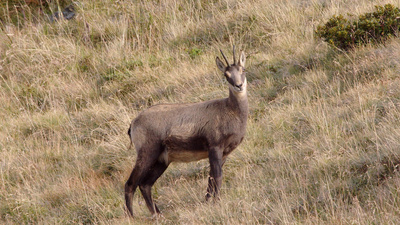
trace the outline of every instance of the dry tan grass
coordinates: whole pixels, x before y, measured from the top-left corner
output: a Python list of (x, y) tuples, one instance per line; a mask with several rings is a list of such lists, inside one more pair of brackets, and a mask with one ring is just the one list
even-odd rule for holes
[[(339, 52), (314, 38), (313, 29), (334, 14), (358, 14), (373, 10), (373, 5), (389, 3), (399, 6), (395, 0), (375, 1), (280, 0), (264, 1), (185, 1), (181, 0), (137, 2), (128, 1), (82, 0), (77, 7), (77, 15), (74, 20), (49, 23), (43, 19), (27, 21), (24, 26), (17, 27), (4, 21), (0, 35), (0, 177), (0, 224), (63, 224), (68, 223), (133, 224), (396, 224), (400, 218), (400, 177), (399, 173), (400, 157), (400, 88), (400, 42), (396, 37), (385, 44), (362, 47), (349, 52)], [(215, 58), (220, 47), (227, 53), (234, 43), (247, 53), (250, 107), (250, 113), (246, 139), (225, 163), (221, 201), (215, 204), (204, 202), (209, 167), (207, 161), (172, 165), (154, 186), (153, 194), (165, 218), (152, 219), (138, 190), (133, 206), (135, 218), (129, 220), (124, 211), (123, 186), (135, 162), (135, 150), (127, 148), (129, 141), (126, 132), (130, 122), (144, 107), (163, 102), (193, 102), (225, 97), (227, 93), (226, 83), (216, 69)]]

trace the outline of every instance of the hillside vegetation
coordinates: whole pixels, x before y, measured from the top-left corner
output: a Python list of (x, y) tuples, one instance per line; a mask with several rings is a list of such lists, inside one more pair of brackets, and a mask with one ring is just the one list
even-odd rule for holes
[[(51, 23), (45, 15), (56, 11), (54, 2), (41, 11), (33, 4), (13, 13), (1, 3), (0, 57), (0, 224), (234, 224), (397, 224), (400, 219), (400, 41), (395, 36), (382, 43), (369, 44), (345, 51), (333, 47), (315, 37), (315, 29), (334, 15), (357, 15), (373, 11), (375, 5), (391, 4), (400, 8), (398, 0), (267, 0), (198, 0), (146, 1), (82, 0), (75, 3), (76, 15), (72, 20), (58, 20)], [(207, 160), (185, 164), (172, 164), (154, 186), (153, 193), (164, 218), (152, 219), (139, 190), (135, 194), (133, 207), (135, 219), (128, 218), (124, 209), (123, 187), (135, 163), (136, 155), (134, 148), (130, 149), (127, 133), (130, 121), (144, 109), (158, 103), (195, 102), (226, 97), (229, 93), (227, 83), (214, 63), (220, 48), (231, 58), (232, 44), (246, 52), (250, 113), (245, 141), (230, 156), (224, 166), (221, 201), (215, 204), (204, 202), (209, 166)]]

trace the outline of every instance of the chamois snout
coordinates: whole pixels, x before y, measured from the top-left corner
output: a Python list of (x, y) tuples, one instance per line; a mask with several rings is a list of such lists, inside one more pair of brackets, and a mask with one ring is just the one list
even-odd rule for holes
[(234, 85), (235, 91), (242, 92), (244, 90), (243, 85), (243, 83), (239, 84), (236, 84)]

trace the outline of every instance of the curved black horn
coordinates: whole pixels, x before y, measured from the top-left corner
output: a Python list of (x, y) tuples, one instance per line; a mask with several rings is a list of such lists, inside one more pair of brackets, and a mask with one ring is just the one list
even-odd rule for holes
[(235, 45), (233, 45), (233, 64), (236, 65), (237, 64), (235, 56)]
[(229, 68), (229, 63), (227, 59), (223, 53), (221, 49), (220, 50), (220, 51), (223, 57), (224, 58), (227, 65)]

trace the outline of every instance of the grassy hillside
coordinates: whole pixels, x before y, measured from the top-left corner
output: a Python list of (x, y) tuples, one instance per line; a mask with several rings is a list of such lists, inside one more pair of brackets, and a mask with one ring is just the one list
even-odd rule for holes
[[(26, 16), (6, 10), (7, 6), (1, 5), (0, 64), (0, 223), (11, 224), (92, 224), (150, 224), (156, 222), (165, 224), (397, 224), (400, 218), (400, 40), (394, 37), (383, 44), (368, 45), (345, 52), (331, 47), (314, 37), (314, 29), (335, 14), (356, 15), (374, 10), (374, 5), (390, 3), (400, 8), (398, 0), (311, 0), (227, 1), (209, 0), (140, 1), (82, 0), (75, 6), (77, 14), (73, 20), (61, 20), (50, 24), (44, 13), (57, 11), (53, 2), (45, 12)], [(207, 160), (186, 164), (173, 164), (153, 187), (155, 199), (165, 218), (152, 220), (140, 192), (136, 192), (133, 206), (135, 218), (129, 220), (124, 211), (123, 186), (135, 163), (136, 151), (128, 148), (129, 139), (126, 133), (130, 122), (141, 110), (158, 103), (194, 102), (227, 97), (227, 84), (214, 63), (221, 47), (229, 57), (232, 44), (246, 51), (250, 113), (245, 141), (229, 157), (224, 167), (221, 201), (215, 204), (204, 202), (209, 167)]]

